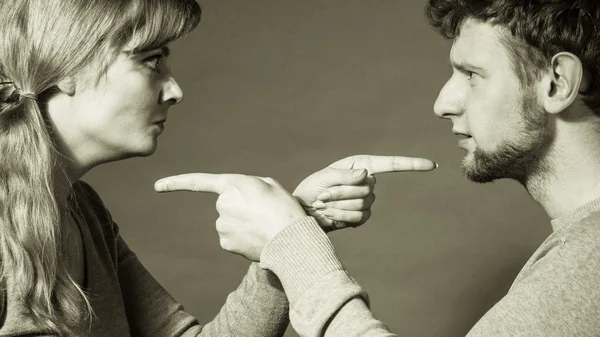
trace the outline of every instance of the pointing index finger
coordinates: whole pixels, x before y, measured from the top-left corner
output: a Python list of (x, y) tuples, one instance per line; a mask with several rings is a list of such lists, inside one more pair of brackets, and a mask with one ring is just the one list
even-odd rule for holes
[[(368, 156), (364, 164), (370, 175), (379, 173), (392, 172), (415, 171), (429, 171), (435, 169), (438, 165), (430, 159), (422, 158), (407, 157), (397, 156)], [(354, 167), (355, 169), (359, 168), (363, 168), (359, 161)]]
[(224, 192), (226, 185), (226, 179), (225, 175), (219, 174), (197, 173), (190, 173), (188, 174), (184, 174), (166, 177), (159, 180), (155, 183), (154, 187), (157, 192), (185, 191), (204, 192), (208, 192), (220, 194)]

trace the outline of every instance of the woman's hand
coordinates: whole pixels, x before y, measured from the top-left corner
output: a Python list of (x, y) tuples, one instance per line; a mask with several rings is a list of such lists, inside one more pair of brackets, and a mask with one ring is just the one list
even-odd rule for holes
[(321, 226), (326, 232), (348, 227), (356, 227), (366, 222), (371, 215), (371, 207), (375, 200), (374, 190), (376, 181), (374, 174), (386, 172), (417, 171), (429, 171), (436, 168), (437, 164), (429, 159), (392, 156), (355, 155), (342, 159), (311, 175), (302, 181), (293, 193), (305, 210), (307, 214), (315, 217)]
[(193, 173), (169, 177), (161, 179), (155, 183), (155, 190), (159, 192), (179, 191), (183, 190), (199, 192), (210, 192), (219, 194), (216, 204), (216, 208), (220, 216), (216, 222), (216, 228), (220, 238), (220, 244), (222, 248), (230, 252), (243, 256), (252, 261), (260, 262), (260, 256), (263, 249), (280, 231), (297, 220), (307, 215), (296, 199), (276, 181), (270, 178), (263, 178), (238, 174), (215, 174)]

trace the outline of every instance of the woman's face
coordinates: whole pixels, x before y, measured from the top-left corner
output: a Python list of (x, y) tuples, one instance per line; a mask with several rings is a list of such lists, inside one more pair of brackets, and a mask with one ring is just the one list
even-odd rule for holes
[(158, 137), (163, 130), (169, 108), (183, 100), (183, 93), (173, 76), (167, 63), (169, 51), (166, 47), (132, 55), (123, 52), (111, 63), (105, 74), (100, 77), (83, 74), (73, 82), (73, 91), (67, 94), (60, 94), (50, 100), (48, 110), (53, 123), (60, 137), (64, 153), (74, 161), (75, 165), (92, 166), (105, 162), (137, 156), (149, 156), (156, 150)]

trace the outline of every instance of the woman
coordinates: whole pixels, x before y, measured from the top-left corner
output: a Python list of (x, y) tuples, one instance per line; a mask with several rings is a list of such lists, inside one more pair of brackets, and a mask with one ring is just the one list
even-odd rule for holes
[[(119, 235), (118, 227), (92, 188), (79, 179), (92, 168), (104, 163), (153, 153), (167, 117), (167, 108), (182, 101), (182, 92), (165, 61), (169, 53), (168, 43), (192, 31), (200, 21), (200, 8), (194, 0), (12, 0), (0, 2), (0, 83), (0, 279), (3, 283), (0, 306), (0, 335), (121, 336), (281, 336), (287, 327), (288, 303), (277, 278), (254, 263), (238, 289), (229, 296), (226, 304), (212, 322), (202, 326), (181, 307), (147, 272)], [(353, 198), (364, 201), (349, 221), (359, 224), (367, 220), (372, 199), (373, 181), (363, 170), (329, 170), (304, 181), (296, 196), (312, 214), (318, 214), (310, 206), (327, 186), (347, 184), (360, 190)], [(305, 211), (280, 185), (272, 187), (281, 200), (280, 218), (264, 213), (283, 227), (294, 218), (306, 216)], [(330, 224), (337, 218), (321, 216), (321, 223)], [(320, 179), (326, 175), (328, 180), (325, 186)], [(360, 171), (358, 177), (349, 176), (355, 171)]]

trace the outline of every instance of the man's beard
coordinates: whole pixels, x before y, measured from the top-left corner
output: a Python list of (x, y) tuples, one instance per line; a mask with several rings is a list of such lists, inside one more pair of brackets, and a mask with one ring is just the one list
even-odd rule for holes
[(538, 105), (532, 92), (527, 92), (523, 97), (522, 109), (523, 123), (523, 129), (517, 131), (513, 138), (503, 142), (492, 152), (486, 152), (478, 148), (475, 149), (471, 159), (464, 158), (462, 165), (463, 170), (469, 180), (479, 183), (485, 183), (504, 178), (513, 179), (526, 186), (531, 177), (543, 173), (546, 169), (543, 163), (552, 140), (553, 136), (548, 124), (548, 116), (542, 107)]

